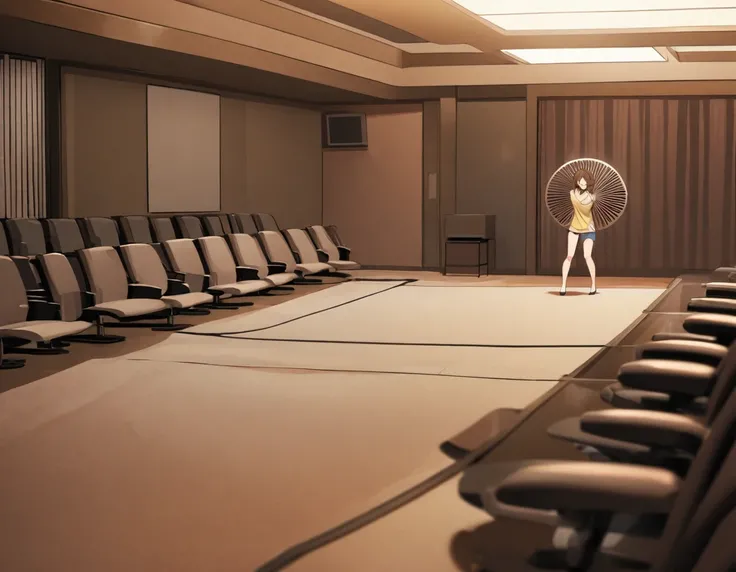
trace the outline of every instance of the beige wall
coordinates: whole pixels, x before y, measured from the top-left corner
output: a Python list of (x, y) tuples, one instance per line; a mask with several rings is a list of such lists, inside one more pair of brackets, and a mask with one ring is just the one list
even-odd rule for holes
[(321, 114), (316, 111), (247, 101), (245, 146), (240, 159), (246, 161), (245, 182), (245, 212), (265, 212), (273, 214), (281, 228), (301, 227), (322, 222), (322, 163)]
[(147, 209), (146, 84), (128, 82), (77, 74), (62, 74), (62, 161), (63, 183), (62, 215), (79, 217), (95, 215), (106, 216), (144, 213)]
[(457, 188), (456, 205), (458, 214), (496, 214), (496, 270), (523, 273), (525, 269), (526, 243), (526, 102), (522, 100), (458, 102), (457, 121)]
[(370, 113), (367, 120), (368, 150), (325, 150), (324, 155), (324, 223), (338, 225), (342, 239), (351, 247), (354, 259), (369, 266), (422, 267), (422, 111), (413, 109), (406, 112)]
[[(67, 70), (62, 75), (62, 165), (64, 185), (62, 211), (65, 216), (106, 216), (147, 213), (146, 80), (140, 77)], [(322, 202), (321, 115), (315, 110), (263, 103), (230, 97), (221, 97), (221, 203), (223, 212), (270, 212), (282, 226), (304, 226), (321, 222)]]

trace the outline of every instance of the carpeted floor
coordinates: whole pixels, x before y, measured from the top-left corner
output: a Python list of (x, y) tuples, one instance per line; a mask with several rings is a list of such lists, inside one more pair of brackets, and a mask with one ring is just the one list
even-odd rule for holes
[[(305, 311), (301, 319), (293, 319), (291, 314), (285, 311), (277, 316), (260, 316), (266, 312), (246, 315), (222, 324), (223, 329), (238, 337), (263, 339), (402, 344), (475, 345), (605, 345), (625, 328), (663, 292), (657, 289), (612, 289), (595, 296), (575, 296), (561, 297), (544, 288), (486, 288), (454, 286), (427, 288), (397, 285), (363, 294), (369, 291), (368, 283), (343, 284), (312, 296), (311, 315)], [(214, 331), (220, 324), (212, 323), (192, 330), (197, 333)], [(335, 292), (337, 304), (328, 305), (331, 292)], [(278, 318), (284, 319), (280, 325), (273, 325)], [(276, 307), (269, 310), (275, 315)]]
[(188, 331), (192, 333), (222, 334), (243, 332), (253, 330), (258, 331), (273, 328), (283, 323), (288, 323), (293, 320), (302, 320), (314, 313), (322, 313), (346, 304), (352, 304), (364, 299), (404, 285), (405, 281), (375, 282), (345, 282), (293, 300), (284, 295), (282, 303), (268, 307), (257, 312), (249, 312), (192, 327)]
[[(450, 464), (437, 446), (494, 408), (526, 406), (557, 385), (555, 381), (597, 352), (597, 348), (430, 347), (425, 343), (540, 343), (546, 345), (605, 344), (658, 296), (661, 289), (610, 289), (600, 296), (552, 297), (548, 287), (507, 288), (417, 287), (391, 282), (352, 282), (202, 325), (189, 331), (223, 332), (265, 328), (266, 340), (176, 334), (155, 344), (132, 345), (137, 352), (109, 359), (91, 360), (0, 395), (0, 466), (11, 468), (0, 472), (0, 569), (4, 571), (52, 570), (56, 572), (250, 570), (292, 544), (308, 538), (378, 504)], [(452, 569), (449, 547), (455, 534), (487, 521), (482, 513), (462, 506), (449, 482), (417, 503), (375, 525), (299, 563), (303, 570)], [(413, 567), (409, 551), (398, 550), (402, 542), (436, 557)], [(288, 334), (310, 342), (279, 341)], [(350, 343), (378, 339), (390, 345)], [(355, 554), (367, 555), (356, 568)], [(327, 334), (332, 343), (316, 343)]]
[(462, 377), (466, 376), (490, 379), (555, 380), (569, 373), (597, 352), (598, 348), (518, 348), (415, 346), (269, 341), (229, 338), (179, 335), (148, 349), (128, 355), (129, 359), (249, 367), (385, 373), (425, 374)]
[(493, 407), (522, 407), (552, 387), (553, 383), (371, 374), (268, 372), (249, 369), (119, 359), (105, 362), (89, 362), (4, 395), (0, 403), (3, 431), (0, 464), (11, 469), (0, 472), (0, 567), (4, 570), (106, 571), (155, 570), (251, 570), (279, 550), (388, 499), (449, 463), (436, 445)]

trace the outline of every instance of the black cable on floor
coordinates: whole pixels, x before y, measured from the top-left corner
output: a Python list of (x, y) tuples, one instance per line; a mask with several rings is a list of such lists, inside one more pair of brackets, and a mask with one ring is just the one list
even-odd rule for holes
[[(504, 434), (493, 437), (463, 458), (428, 478), (411, 488), (366, 512), (306, 541), (293, 546), (259, 567), (255, 572), (277, 572), (307, 555), (358, 530), (399, 509), (448, 481), (488, 454), (494, 447), (502, 443), (513, 433), (513, 429)], [(547, 398), (534, 409), (535, 411), (560, 391), (565, 384), (560, 384), (548, 394)], [(531, 412), (522, 417), (515, 427), (519, 426)]]
[(558, 349), (581, 348), (600, 349), (608, 347), (604, 344), (532, 344), (469, 344), (405, 342), (357, 341), (335, 340), (294, 339), (286, 338), (238, 337), (229, 333), (219, 334), (206, 334), (190, 333), (190, 335), (203, 335), (221, 337), (226, 339), (296, 343), (334, 344), (357, 345), (395, 346), (422, 347), (441, 347), (464, 348), (491, 348), (514, 349)]
[[(176, 360), (174, 361), (165, 363), (174, 363), (183, 364), (246, 369), (266, 369), (281, 370), (286, 369), (293, 370), (336, 374), (343, 373), (395, 375), (439, 377), (448, 377), (460, 379), (474, 379), (496, 381), (545, 382), (559, 382), (561, 379), (543, 378), (521, 378), (456, 374), (446, 373), (371, 370), (331, 369), (286, 365), (279, 366), (275, 365), (231, 364), (215, 364), (207, 362), (184, 360)], [(131, 361), (144, 361), (148, 362), (163, 363), (158, 360), (147, 358), (130, 358)]]
[[(211, 337), (221, 337), (233, 335), (247, 334), (253, 332), (257, 332), (266, 330), (284, 325), (309, 317), (334, 309), (380, 294), (404, 285), (407, 281), (402, 281), (397, 284), (388, 288), (352, 299), (336, 305), (328, 307), (303, 315), (295, 317), (279, 323), (259, 328), (248, 330), (229, 332), (207, 333), (183, 331), (177, 333), (189, 335)], [(354, 279), (354, 281), (374, 281), (370, 280)], [(397, 280), (390, 280), (393, 282)]]

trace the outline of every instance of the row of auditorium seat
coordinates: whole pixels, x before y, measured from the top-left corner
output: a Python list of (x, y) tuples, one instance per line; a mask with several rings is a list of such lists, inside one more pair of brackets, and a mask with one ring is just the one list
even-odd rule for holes
[[(736, 519), (736, 283), (711, 281), (705, 285), (705, 297), (690, 299), (683, 325), (685, 332), (655, 334), (651, 341), (637, 347), (636, 360), (622, 365), (616, 380), (600, 392), (601, 401), (613, 407), (557, 422), (546, 430), (550, 437), (567, 442), (586, 454), (588, 461), (525, 460), (497, 464), (490, 455), (469, 466), (459, 482), (459, 494), (468, 503), (494, 517), (551, 526), (556, 553), (564, 558), (561, 568), (579, 570), (625, 570), (646, 569), (656, 572), (732, 572), (736, 567), (736, 552), (733, 541)], [(519, 410), (496, 410), (494, 426), (498, 436), (520, 421)], [(719, 269), (714, 276), (732, 275), (734, 269)], [(455, 451), (456, 458), (466, 455), (471, 451)]]
[[(218, 232), (192, 238), (160, 233), (166, 222), (191, 230), (193, 217), (133, 217), (76, 219), (7, 219), (0, 226), (0, 236), (4, 236), (3, 228), (7, 229), (14, 255), (0, 254), (0, 369), (23, 367), (23, 360), (3, 359), (5, 346), (18, 353), (61, 353), (70, 342), (109, 343), (123, 341), (124, 337), (106, 335), (104, 326), (133, 324), (142, 319), (165, 319), (167, 323), (155, 325), (157, 329), (176, 330), (187, 326), (174, 323), (175, 316), (181, 314), (206, 314), (213, 310), (229, 309), (253, 304), (247, 301), (233, 302), (233, 298), (293, 289), (292, 285), (320, 283), (319, 275), (350, 277), (340, 271), (359, 269), (359, 263), (349, 260), (350, 248), (336, 244), (325, 227), (317, 225), (305, 229), (257, 230), (256, 217), (240, 214), (221, 217), (238, 221), (238, 230), (244, 228), (250, 232)], [(81, 335), (94, 324), (97, 330), (95, 335)], [(154, 236), (165, 240), (152, 243)]]
[[(206, 236), (223, 236), (234, 233), (256, 234), (261, 231), (281, 231), (272, 214), (248, 214), (238, 213), (194, 216), (190, 215), (177, 215), (170, 217), (136, 215), (130, 216), (106, 217), (28, 219), (2, 219), (5, 232), (0, 229), (0, 255), (36, 256), (49, 252), (70, 252), (96, 246), (116, 246), (133, 243), (159, 243), (177, 238), (198, 238)], [(324, 227), (330, 238), (338, 246), (344, 246), (335, 225)]]

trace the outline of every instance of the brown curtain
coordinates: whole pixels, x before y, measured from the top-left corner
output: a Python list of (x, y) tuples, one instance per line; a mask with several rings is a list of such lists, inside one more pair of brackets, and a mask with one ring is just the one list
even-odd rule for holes
[[(736, 156), (734, 99), (730, 98), (608, 99), (548, 99), (539, 102), (539, 177), (538, 272), (545, 274), (559, 273), (566, 254), (567, 234), (550, 216), (543, 201), (547, 182), (556, 169), (565, 162), (581, 157), (598, 158), (611, 164), (623, 177), (629, 192), (628, 206), (623, 216), (612, 227), (598, 232), (593, 255), (599, 273), (623, 275), (676, 275), (687, 271), (710, 270), (720, 265), (735, 263), (736, 181)], [(572, 270), (577, 274), (586, 272), (580, 245)]]

